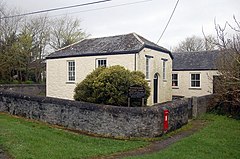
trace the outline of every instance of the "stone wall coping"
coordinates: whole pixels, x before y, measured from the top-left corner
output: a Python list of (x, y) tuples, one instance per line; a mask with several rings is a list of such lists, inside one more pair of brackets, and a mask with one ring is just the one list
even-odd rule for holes
[(170, 109), (180, 107), (178, 106), (188, 102), (188, 99), (186, 98), (179, 98), (181, 99), (172, 100), (174, 101), (169, 101), (164, 103), (160, 103), (153, 106), (154, 107), (164, 107), (168, 109)]
[(113, 113), (126, 112), (124, 113), (135, 114), (140, 114), (142, 115), (152, 113), (152, 114), (156, 114), (162, 112), (162, 106), (158, 105), (150, 107), (127, 107), (119, 106), (107, 105), (91, 103), (79, 101), (70, 100), (57, 98), (50, 97), (46, 97), (30, 95), (21, 93), (4, 90), (0, 90), (0, 96), (5, 96), (12, 97), (20, 99), (28, 100), (29, 101), (36, 101), (42, 103), (58, 104), (64, 106), (68, 105), (72, 107), (73, 106), (78, 107), (82, 109), (94, 111), (105, 111)]
[(46, 84), (0, 84), (0, 88), (3, 87), (1, 88), (14, 87), (27, 87), (40, 86), (44, 86), (45, 88)]

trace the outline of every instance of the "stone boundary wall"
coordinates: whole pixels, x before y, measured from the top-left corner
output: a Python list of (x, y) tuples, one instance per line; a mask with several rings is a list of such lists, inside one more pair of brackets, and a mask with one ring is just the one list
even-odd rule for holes
[(186, 99), (181, 98), (183, 99), (180, 99), (169, 102), (158, 104), (152, 107), (157, 107), (163, 109), (161, 108), (165, 108), (169, 110), (169, 117), (168, 115), (169, 123), (169, 127), (168, 131), (172, 131), (177, 129), (188, 123), (188, 99), (184, 98)]
[(102, 135), (108, 137), (155, 137), (163, 135), (163, 107), (169, 109), (169, 131), (175, 130), (188, 122), (188, 99), (182, 99), (149, 107), (121, 107), (106, 105), (101, 105), (76, 101), (66, 100), (54, 98), (26, 95), (9, 91), (0, 91), (0, 112), (4, 112), (10, 114), (24, 117), (66, 127), (66, 128), (81, 131), (85, 133)]
[(46, 85), (44, 84), (0, 84), (0, 91), (3, 90), (11, 91), (16, 92), (32, 95), (36, 95), (45, 96), (46, 94)]
[(218, 98), (213, 94), (209, 95), (207, 95), (199, 97), (192, 97), (191, 103), (192, 109), (192, 117), (197, 117), (206, 113), (209, 109), (218, 104)]

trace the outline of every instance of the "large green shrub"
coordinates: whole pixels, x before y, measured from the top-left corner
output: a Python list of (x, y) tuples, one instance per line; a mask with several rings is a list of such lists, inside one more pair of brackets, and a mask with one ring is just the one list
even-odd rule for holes
[(139, 85), (144, 87), (146, 91), (145, 104), (150, 94), (150, 89), (143, 73), (138, 71), (135, 71), (131, 72), (123, 67), (116, 65), (118, 66), (113, 66), (106, 68), (100, 67), (102, 68), (98, 68), (91, 73), (80, 83), (79, 83), (75, 89), (75, 92), (74, 99), (79, 101), (83, 101), (102, 104), (105, 104), (121, 106), (127, 106), (128, 104), (128, 90), (130, 86), (135, 85)]

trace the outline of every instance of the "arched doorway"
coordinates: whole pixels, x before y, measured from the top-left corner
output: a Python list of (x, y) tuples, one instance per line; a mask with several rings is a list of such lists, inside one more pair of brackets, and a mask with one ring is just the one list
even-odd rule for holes
[(158, 75), (159, 74), (155, 73), (153, 83), (153, 89), (154, 87), (153, 94), (153, 101), (154, 103), (158, 103)]

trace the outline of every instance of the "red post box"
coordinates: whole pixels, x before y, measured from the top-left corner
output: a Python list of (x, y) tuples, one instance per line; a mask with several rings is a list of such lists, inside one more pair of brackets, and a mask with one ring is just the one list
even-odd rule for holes
[(165, 109), (164, 110), (164, 117), (163, 130), (165, 133), (168, 129), (168, 123), (169, 117), (168, 119), (169, 110)]

